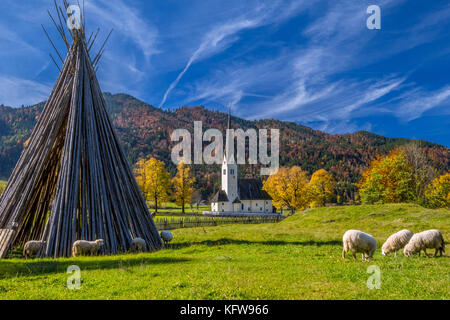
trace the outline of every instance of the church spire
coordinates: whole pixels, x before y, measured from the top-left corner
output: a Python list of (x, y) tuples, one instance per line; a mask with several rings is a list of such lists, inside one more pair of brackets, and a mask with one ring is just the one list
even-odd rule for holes
[(227, 129), (231, 129), (231, 106), (228, 106), (228, 122)]
[[(229, 135), (231, 128), (231, 107), (229, 104), (228, 109), (228, 117), (226, 135), (226, 149), (224, 155), (224, 161), (226, 162), (230, 162), (228, 161), (234, 162), (234, 159), (232, 161), (231, 158), (232, 157), (234, 158), (234, 140), (232, 134), (230, 137)], [(229, 150), (228, 147), (233, 148), (233, 150)], [(228, 151), (230, 151), (230, 154), (228, 154)]]

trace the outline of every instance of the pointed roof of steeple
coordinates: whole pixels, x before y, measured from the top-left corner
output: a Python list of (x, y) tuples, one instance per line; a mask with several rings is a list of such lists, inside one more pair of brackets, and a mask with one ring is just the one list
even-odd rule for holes
[[(227, 129), (226, 133), (227, 133), (228, 130), (231, 130), (231, 106), (228, 106), (228, 116), (227, 125)], [(228, 138), (226, 134), (226, 136), (226, 149), (224, 153), (224, 163), (226, 163), (228, 159), (228, 156), (226, 151), (227, 149)], [(231, 139), (231, 141), (233, 144), (233, 149), (234, 147), (234, 139)], [(233, 153), (233, 158), (234, 156), (234, 151)], [(234, 161), (231, 162), (234, 163)]]
[(228, 120), (227, 129), (231, 129), (231, 108), (229, 105), (228, 110)]

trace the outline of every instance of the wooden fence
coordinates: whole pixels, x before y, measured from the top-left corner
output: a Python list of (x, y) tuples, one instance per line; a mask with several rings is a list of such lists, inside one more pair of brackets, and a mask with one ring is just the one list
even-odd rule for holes
[(274, 223), (282, 221), (285, 218), (281, 215), (276, 217), (257, 217), (259, 216), (251, 217), (219, 217), (203, 216), (185, 217), (181, 217), (177, 220), (165, 218), (155, 218), (155, 224), (159, 230), (169, 230), (183, 228), (191, 228), (198, 227), (215, 226), (227, 224), (255, 224), (270, 223)]

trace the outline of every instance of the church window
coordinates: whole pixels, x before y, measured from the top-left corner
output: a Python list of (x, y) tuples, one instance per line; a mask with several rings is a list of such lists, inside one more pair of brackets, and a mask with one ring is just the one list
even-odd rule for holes
[(223, 172), (224, 175), (226, 175), (226, 169), (224, 169)]

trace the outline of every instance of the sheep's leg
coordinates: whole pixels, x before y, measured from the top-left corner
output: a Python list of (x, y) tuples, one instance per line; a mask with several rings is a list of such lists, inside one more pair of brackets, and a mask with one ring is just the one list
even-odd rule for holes
[(346, 252), (345, 249), (343, 249), (342, 254), (342, 258), (345, 259)]
[(438, 253), (438, 251), (441, 251), (437, 248), (436, 247), (434, 257), (436, 257)]
[(356, 251), (352, 250), (352, 254), (355, 261), (357, 259), (356, 255)]
[(425, 253), (426, 257), (430, 257), (429, 256), (426, 250), (426, 249), (427, 248), (423, 249), (424, 253)]
[(397, 252), (396, 250), (394, 256), (397, 257)]

